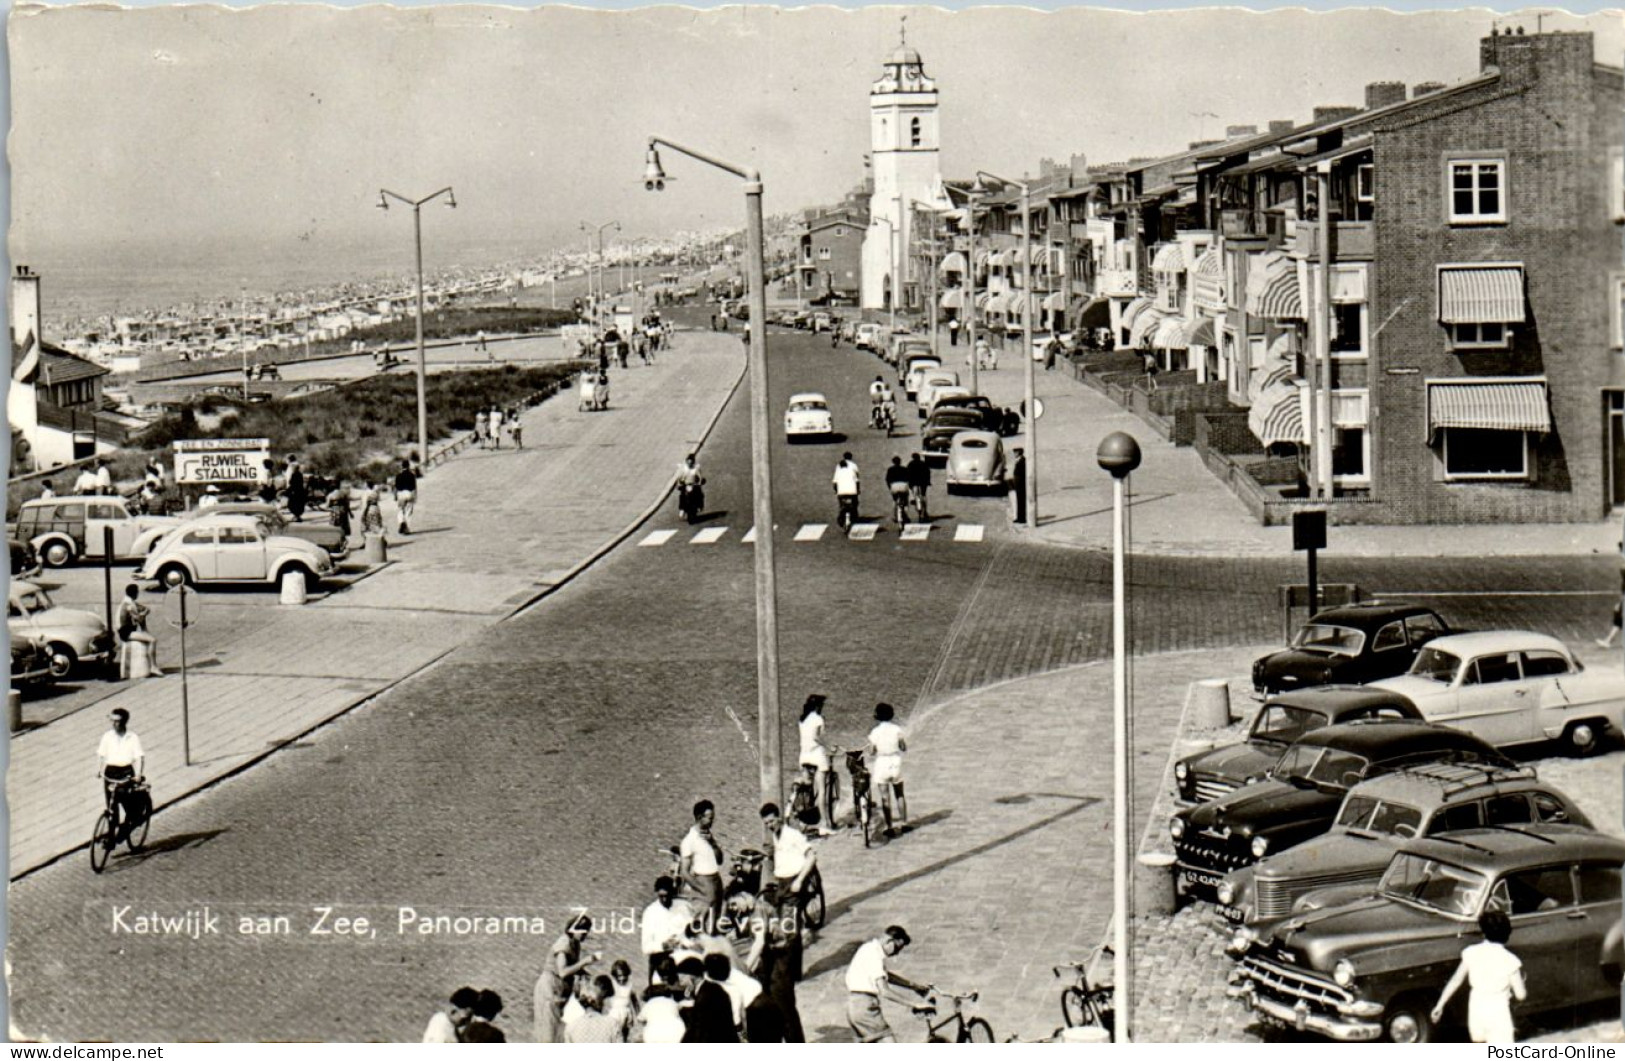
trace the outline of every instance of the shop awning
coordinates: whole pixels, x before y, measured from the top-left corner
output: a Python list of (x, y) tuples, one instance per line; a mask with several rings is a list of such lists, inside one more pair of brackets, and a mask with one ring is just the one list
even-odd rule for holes
[(1257, 301), (1256, 315), (1268, 319), (1304, 319), (1304, 311), (1296, 269), (1289, 265), (1277, 271), (1269, 279)]
[(1550, 432), (1552, 428), (1547, 396), (1547, 385), (1544, 378), (1432, 382), (1428, 383), (1428, 407), (1430, 436), (1440, 428), (1466, 428), (1509, 431)]
[(1186, 323), (1183, 346), (1193, 346), (1216, 347), (1217, 345), (1212, 317), (1200, 317)]
[(1153, 304), (1150, 298), (1142, 296), (1134, 299), (1127, 304), (1122, 313), (1120, 319), (1121, 326), (1132, 330), (1135, 323), (1143, 313), (1153, 308)]
[(1468, 323), (1512, 323), (1525, 321), (1522, 264), (1477, 267), (1442, 267), (1439, 276), (1439, 320), (1445, 324)]
[(1074, 328), (1095, 328), (1108, 326), (1110, 318), (1110, 301), (1102, 296), (1086, 300), (1080, 299), (1075, 300), (1071, 311), (1074, 318)]
[(1184, 255), (1181, 247), (1178, 242), (1164, 244), (1157, 249), (1153, 258), (1152, 266), (1153, 272), (1172, 273), (1183, 272), (1185, 268)]
[(1161, 323), (1166, 317), (1165, 313), (1154, 307), (1149, 307), (1135, 317), (1129, 331), (1131, 347), (1137, 348), (1141, 347), (1148, 337), (1152, 337)]
[(953, 288), (944, 292), (940, 300), (940, 307), (946, 309), (960, 310), (964, 308), (965, 292), (962, 288)]
[(1218, 313), (1226, 312), (1227, 306), (1224, 290), (1223, 265), (1217, 247), (1209, 247), (1196, 261), (1192, 270), (1192, 293), (1194, 304), (1200, 309)]
[(1299, 380), (1286, 380), (1273, 385), (1262, 392), (1259, 399), (1250, 408), (1248, 418), (1249, 428), (1266, 447), (1279, 443), (1307, 444), (1309, 440), (1305, 428), (1308, 418), (1304, 408), (1307, 402), (1307, 390)]
[(1152, 337), (1152, 346), (1156, 349), (1165, 350), (1186, 348), (1185, 338), (1186, 329), (1190, 322), (1182, 318), (1170, 316), (1160, 320)]
[(939, 267), (941, 273), (963, 273), (967, 271), (967, 263), (963, 252), (954, 251), (945, 256)]
[(984, 307), (986, 313), (992, 314), (1008, 312), (1008, 306), (1011, 296), (1005, 293), (993, 294)]

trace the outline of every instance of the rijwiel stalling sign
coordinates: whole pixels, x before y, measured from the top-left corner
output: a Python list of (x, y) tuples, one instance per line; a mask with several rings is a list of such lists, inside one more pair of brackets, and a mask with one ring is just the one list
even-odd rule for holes
[(269, 460), (269, 440), (265, 438), (243, 439), (178, 440), (173, 443), (175, 451), (175, 479), (178, 484), (194, 484), (253, 483), (258, 480), (264, 461)]

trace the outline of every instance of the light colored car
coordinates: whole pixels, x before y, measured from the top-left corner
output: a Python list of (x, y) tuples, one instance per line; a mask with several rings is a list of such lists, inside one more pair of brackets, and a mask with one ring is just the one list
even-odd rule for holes
[(883, 359), (893, 365), (900, 363), (900, 358), (905, 351), (918, 350), (930, 353), (930, 340), (925, 336), (909, 332), (896, 332), (888, 337)]
[(946, 463), (946, 488), (950, 493), (963, 488), (999, 489), (1003, 487), (1006, 461), (1002, 442), (995, 432), (967, 430), (956, 433), (951, 440)]
[(916, 395), (919, 379), (927, 370), (941, 368), (941, 360), (926, 352), (911, 351), (905, 355), (899, 365), (899, 381), (903, 386), (906, 396), (912, 400)]
[(875, 342), (881, 331), (881, 326), (873, 322), (861, 322), (854, 328), (853, 337), (854, 344), (862, 349), (873, 349)]
[[(212, 507), (196, 510), (183, 526), (189, 526), (194, 521), (228, 515), (247, 515), (259, 520), (268, 535), (284, 535), (304, 539), (324, 548), (337, 559), (342, 559), (349, 551), (345, 535), (325, 517), (293, 522), (289, 514), (275, 505), (260, 501), (222, 501)], [(164, 537), (174, 532), (175, 528), (155, 528), (136, 538), (133, 549), (136, 555), (145, 555), (157, 548)]]
[(952, 370), (939, 367), (921, 372), (913, 395), (918, 404), (918, 415), (923, 418), (937, 388), (944, 387), (957, 387), (961, 384), (958, 374)]
[(110, 661), (114, 652), (113, 638), (102, 616), (90, 611), (58, 607), (43, 585), (24, 579), (10, 581), (8, 607), (8, 626), (13, 635), (43, 641), (50, 657), (50, 667), (54, 678), (66, 677), (79, 662)]
[(1562, 739), (1579, 755), (1594, 751), (1607, 733), (1619, 734), (1625, 721), (1625, 674), (1613, 669), (1586, 670), (1561, 641), (1546, 635), (1524, 631), (1486, 631), (1438, 637), (1421, 649), (1407, 674), (1371, 684), (1409, 697), (1426, 719), (1471, 732), (1498, 747)]
[(145, 559), (138, 576), (168, 585), (203, 583), (257, 583), (279, 584), (284, 576), (296, 571), (304, 574), (307, 586), (314, 587), (321, 577), (334, 572), (334, 562), (326, 550), (303, 539), (267, 534), (259, 520), (247, 515), (227, 515), (194, 522), (166, 539)]
[(922, 407), (927, 418), (942, 408), (948, 407), (944, 404), (948, 399), (972, 397), (970, 389), (962, 386), (938, 386), (933, 389), (930, 402), (928, 407)]
[(111, 530), (113, 559), (127, 559), (141, 556), (133, 548), (135, 540), (150, 530), (172, 528), (181, 522), (178, 518), (132, 514), (124, 498), (117, 496), (80, 495), (31, 500), (22, 505), (14, 533), (20, 539), (29, 542), (47, 567), (63, 567), (79, 559), (98, 559), (103, 556), (106, 531)]
[(801, 438), (811, 436), (830, 436), (833, 432), (832, 417), (825, 397), (822, 393), (809, 392), (792, 395), (785, 416), (785, 430), (787, 441), (793, 442)]

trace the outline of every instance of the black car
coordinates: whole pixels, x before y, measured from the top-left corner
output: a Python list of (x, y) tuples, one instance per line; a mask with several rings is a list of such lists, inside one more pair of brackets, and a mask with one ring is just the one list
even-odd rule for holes
[(1254, 689), (1262, 696), (1304, 687), (1337, 683), (1360, 684), (1405, 673), (1422, 647), (1430, 640), (1454, 632), (1436, 612), (1419, 605), (1395, 602), (1372, 602), (1332, 608), (1314, 615), (1293, 639), (1289, 647), (1258, 659), (1253, 666)]
[(975, 409), (960, 407), (939, 410), (929, 418), (921, 431), (923, 452), (929, 457), (946, 458), (954, 435), (965, 430), (986, 430), (983, 413)]
[(1407, 697), (1389, 691), (1349, 685), (1331, 685), (1284, 693), (1267, 701), (1259, 710), (1245, 739), (1179, 760), (1174, 768), (1179, 799), (1186, 804), (1215, 800), (1264, 776), (1290, 745), (1309, 732), (1331, 725), (1366, 719), (1423, 719), (1419, 711)]
[(31, 543), (11, 536), (8, 540), (10, 556), (10, 574), (14, 577), (26, 575), (40, 571), (40, 562)]
[(1407, 766), (1431, 762), (1477, 762), (1511, 766), (1512, 761), (1476, 736), (1443, 726), (1408, 720), (1369, 720), (1330, 725), (1305, 734), (1285, 751), (1266, 777), (1214, 801), (1177, 812), (1169, 821), (1175, 848), (1177, 882), (1180, 893), (1213, 897), (1224, 875), (1326, 831), (1333, 824), (1346, 792), (1359, 782)]
[(935, 408), (938, 412), (948, 409), (969, 408), (979, 410), (984, 418), (981, 429), (992, 431), (1004, 437), (1020, 433), (1020, 415), (1013, 409), (996, 407), (986, 395), (950, 395), (939, 400)]

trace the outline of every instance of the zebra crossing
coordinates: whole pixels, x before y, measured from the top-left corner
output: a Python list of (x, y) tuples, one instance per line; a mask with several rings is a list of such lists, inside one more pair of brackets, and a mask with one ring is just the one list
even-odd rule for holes
[[(950, 541), (954, 543), (980, 543), (986, 541), (985, 528), (982, 524), (956, 524), (951, 527), (927, 523), (908, 523), (899, 530), (894, 524), (872, 521), (855, 523), (848, 531), (828, 523), (803, 523), (796, 528), (791, 539), (794, 543), (811, 543), (842, 538), (856, 542), (868, 542), (893, 538), (903, 542)], [(736, 529), (728, 526), (711, 526), (698, 529), (683, 537), (686, 528), (652, 530), (636, 544), (644, 549), (669, 545), (712, 546), (734, 542), (751, 545), (757, 539), (754, 525), (742, 535), (736, 534)]]

